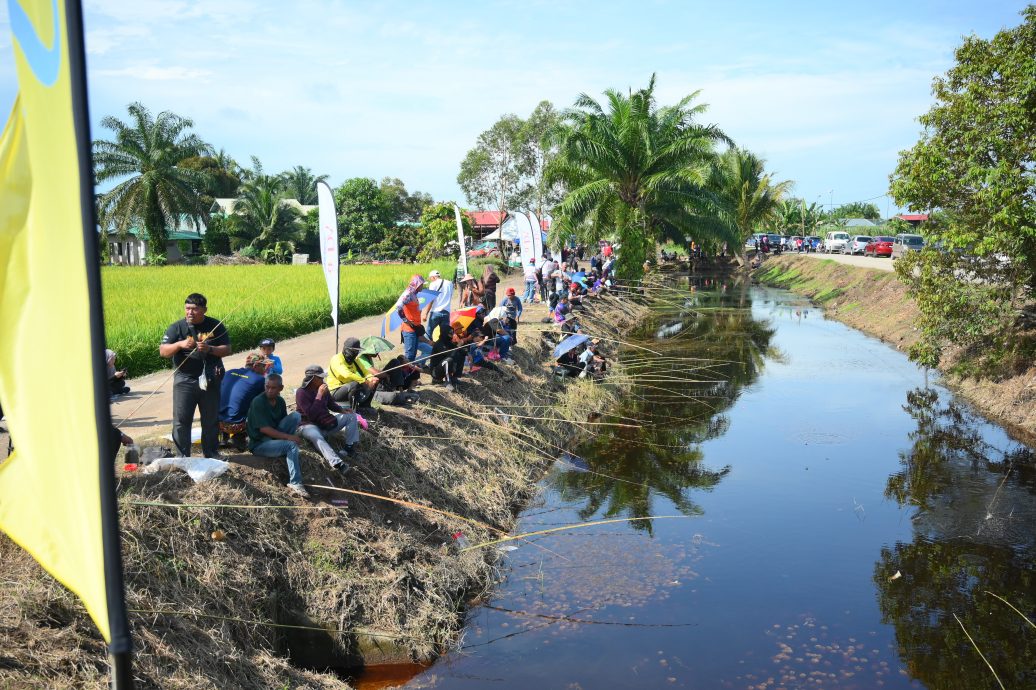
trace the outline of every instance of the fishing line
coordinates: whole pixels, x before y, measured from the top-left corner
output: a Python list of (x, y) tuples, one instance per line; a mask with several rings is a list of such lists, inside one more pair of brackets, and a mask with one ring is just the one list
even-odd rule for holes
[(667, 519), (690, 519), (698, 516), (676, 515), (655, 516), (624, 518), (618, 518), (580, 523), (520, 534), (506, 537), (501, 539), (489, 541), (466, 547), (460, 551), (464, 552), (470, 550), (494, 545), (508, 541), (519, 540), (532, 536), (539, 535), (614, 523)]

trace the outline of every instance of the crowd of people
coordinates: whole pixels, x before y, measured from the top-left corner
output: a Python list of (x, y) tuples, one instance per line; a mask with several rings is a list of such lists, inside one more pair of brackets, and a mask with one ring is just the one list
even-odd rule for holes
[[(263, 339), (256, 351), (248, 353), (242, 367), (225, 371), (222, 360), (232, 353), (229, 333), (221, 321), (207, 315), (207, 299), (197, 292), (186, 296), (183, 318), (168, 326), (159, 348), (160, 355), (173, 361), (173, 441), (180, 456), (190, 456), (195, 412), (201, 417), (201, 444), (204, 457), (220, 458), (219, 448), (228, 446), (264, 457), (286, 457), (289, 489), (302, 497), (310, 496), (302, 483), (299, 451), (305, 443), (314, 448), (334, 471), (345, 473), (358, 450), (360, 436), (375, 405), (410, 405), (420, 400), (415, 388), (424, 374), (447, 390), (456, 390), (460, 380), (484, 368), (511, 382), (511, 349), (518, 341), (523, 312), (530, 303), (545, 303), (550, 311), (544, 322), (557, 324), (563, 337), (576, 336), (582, 330), (575, 311), (610, 286), (614, 257), (611, 251), (593, 256), (589, 272), (579, 272), (575, 255), (556, 262), (549, 254), (529, 267), (525, 294), (520, 298), (510, 286), (498, 303), (496, 294), (501, 278), (487, 265), (479, 278), (464, 273), (455, 284), (434, 270), (428, 276), (414, 275), (396, 302), (390, 315), (398, 320), (402, 352), (382, 364), (381, 360), (395, 345), (374, 335), (362, 340), (350, 336), (325, 367), (309, 364), (295, 393), (295, 409), (290, 413), (284, 397), (284, 368), (272, 339)], [(577, 342), (566, 343), (553, 371), (559, 376), (599, 376), (608, 367), (595, 340), (579, 334)], [(105, 352), (113, 394), (120, 380), (125, 387), (125, 372), (115, 368), (115, 352)]]

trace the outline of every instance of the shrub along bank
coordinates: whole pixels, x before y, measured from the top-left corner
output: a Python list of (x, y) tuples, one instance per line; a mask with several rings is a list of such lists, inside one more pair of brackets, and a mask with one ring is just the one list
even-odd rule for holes
[[(382, 661), (429, 660), (453, 643), (469, 603), (489, 591), (498, 576), (499, 551), (492, 547), (461, 551), (456, 534), (473, 546), (506, 534), (571, 432), (590, 433), (599, 427), (579, 423), (613, 406), (621, 390), (583, 380), (555, 381), (545, 366), (557, 335), (555, 327), (529, 321), (520, 332), (510, 383), (488, 369), (462, 381), (456, 393), (425, 385), (415, 408), (382, 408), (361, 440), (361, 454), (348, 476), (332, 479), (318, 456), (304, 450), (303, 476), (315, 500), (303, 502), (287, 490), (284, 460), (231, 455), (231, 470), (220, 478), (195, 485), (183, 472), (121, 473), (119, 488), (128, 602), (136, 645), (135, 674), (142, 688), (346, 688), (348, 683), (325, 669)], [(78, 601), (8, 540), (0, 536), (0, 562), (4, 563), (5, 595), (0, 600), (0, 687), (105, 688), (107, 667), (103, 644)], [(610, 297), (599, 299), (581, 320), (590, 333), (612, 338), (644, 318), (642, 310)], [(316, 488), (332, 485), (367, 495)]]
[[(918, 340), (915, 324), (920, 311), (907, 293), (907, 287), (892, 273), (808, 257), (786, 255), (769, 258), (753, 275), (762, 284), (784, 288), (808, 297), (824, 307), (829, 316), (879, 339), (905, 352)], [(974, 406), (978, 412), (1008, 428), (1031, 444), (1036, 441), (1036, 368), (1030, 366), (1008, 377), (979, 379), (952, 372), (968, 369), (960, 365), (961, 352), (948, 352), (941, 367), (945, 383)]]

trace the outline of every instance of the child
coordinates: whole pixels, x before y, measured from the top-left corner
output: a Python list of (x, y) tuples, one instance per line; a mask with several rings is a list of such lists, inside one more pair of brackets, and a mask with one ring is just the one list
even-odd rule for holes
[(283, 369), (281, 359), (277, 356), (273, 354), (275, 347), (275, 343), (273, 339), (269, 338), (265, 338), (259, 342), (259, 349), (270, 363), (267, 367), (266, 374), (274, 374), (283, 375)]

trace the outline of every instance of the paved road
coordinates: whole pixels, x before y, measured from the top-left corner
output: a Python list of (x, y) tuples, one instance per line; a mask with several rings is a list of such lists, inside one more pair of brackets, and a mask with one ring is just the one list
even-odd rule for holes
[(801, 254), (790, 253), (791, 256), (807, 256), (812, 258), (829, 259), (845, 264), (889, 272), (893, 271), (893, 261), (887, 257), (867, 257), (859, 255), (825, 254), (816, 252), (815, 253)]
[[(127, 381), (132, 392), (113, 403), (111, 409), (114, 423), (135, 439), (171, 434), (172, 393), (171, 370), (165, 370)], [(335, 329), (332, 327), (277, 343), (276, 354), (281, 358), (284, 368), (285, 388), (290, 390), (301, 384), (304, 370), (309, 364), (319, 364), (326, 369), (329, 361), (335, 353)], [(360, 338), (380, 334), (383, 316), (379, 315), (340, 324), (341, 342), (351, 336)], [(497, 290), (498, 301), (503, 298), (507, 287), (515, 287), (520, 297), (525, 286), (520, 274), (512, 274), (503, 278)], [(247, 351), (241, 351), (224, 360), (227, 369), (242, 367)], [(171, 322), (179, 313), (173, 304), (169, 311)], [(454, 308), (459, 304), (459, 289), (454, 293)], [(218, 305), (213, 305), (212, 316), (220, 317)], [(154, 340), (156, 349), (162, 333), (157, 333)], [(536, 318), (543, 315), (535, 311)]]

